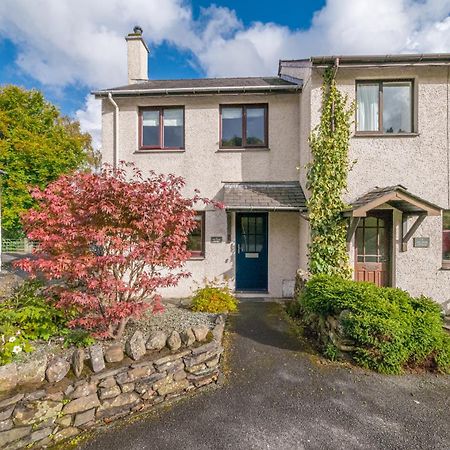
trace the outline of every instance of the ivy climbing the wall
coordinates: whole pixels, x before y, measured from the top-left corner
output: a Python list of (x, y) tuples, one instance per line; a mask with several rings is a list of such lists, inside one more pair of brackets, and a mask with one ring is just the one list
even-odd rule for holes
[(322, 107), (320, 124), (312, 131), (309, 139), (312, 156), (312, 162), (308, 165), (307, 186), (311, 193), (308, 204), (311, 235), (309, 269), (312, 274), (336, 274), (348, 279), (351, 275), (351, 269), (349, 263), (349, 257), (346, 246), (346, 221), (341, 214), (346, 206), (342, 199), (342, 193), (347, 187), (347, 176), (349, 168), (348, 153), (349, 148), (350, 128), (354, 109), (353, 105), (347, 107), (347, 96), (341, 93), (336, 85), (334, 68), (329, 68), (324, 71), (322, 91)]

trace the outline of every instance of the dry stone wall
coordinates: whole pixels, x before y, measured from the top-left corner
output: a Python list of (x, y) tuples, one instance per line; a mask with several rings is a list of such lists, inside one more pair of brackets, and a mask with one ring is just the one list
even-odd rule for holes
[[(136, 331), (123, 348), (119, 343), (104, 348), (100, 345), (91, 346), (86, 352), (82, 349), (75, 349), (70, 358), (61, 358), (29, 363), (25, 368), (15, 364), (0, 367), (0, 386), (3, 391), (0, 395), (0, 448), (9, 450), (27, 447), (42, 448), (75, 436), (85, 430), (107, 423), (132, 413), (146, 409), (217, 381), (220, 373), (220, 361), (223, 350), (222, 341), (225, 322), (223, 316), (218, 316), (213, 330), (203, 325), (178, 332), (174, 331), (168, 337), (162, 332), (153, 333), (146, 341), (140, 331)], [(15, 380), (11, 379), (11, 373), (15, 376)]]

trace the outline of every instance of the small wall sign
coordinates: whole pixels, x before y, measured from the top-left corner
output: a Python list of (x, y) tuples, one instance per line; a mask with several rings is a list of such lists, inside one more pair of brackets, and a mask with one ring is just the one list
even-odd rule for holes
[(211, 236), (210, 241), (212, 243), (222, 243), (223, 239), (222, 236)]
[(430, 238), (428, 237), (417, 237), (413, 238), (413, 246), (417, 248), (429, 248), (430, 244)]

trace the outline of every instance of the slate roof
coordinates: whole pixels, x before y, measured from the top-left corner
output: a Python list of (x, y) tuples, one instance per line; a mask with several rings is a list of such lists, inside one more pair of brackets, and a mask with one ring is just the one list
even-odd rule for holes
[(286, 80), (280, 77), (275, 77), (253, 77), (231, 78), (209, 78), (187, 79), (165, 80), (150, 80), (132, 84), (96, 91), (92, 93), (99, 96), (105, 95), (109, 92), (113, 93), (119, 93), (124, 95), (159, 93), (166, 91), (177, 93), (175, 91), (195, 91), (197, 88), (203, 92), (206, 90), (216, 91), (222, 89), (227, 92), (234, 89), (237, 91), (245, 91), (246, 88), (253, 92), (259, 89), (266, 91), (275, 90), (278, 92), (297, 90), (301, 88), (301, 79), (296, 82)]
[(306, 199), (299, 182), (228, 182), (224, 184), (224, 202), (226, 209), (261, 210), (306, 210)]
[(406, 213), (414, 214), (427, 212), (429, 214), (437, 215), (438, 210), (440, 215), (441, 208), (438, 206), (411, 193), (403, 185), (392, 185), (394, 186), (381, 187), (377, 187), (358, 198), (351, 204), (350, 212), (365, 208), (370, 205), (374, 208), (384, 203), (389, 205)]

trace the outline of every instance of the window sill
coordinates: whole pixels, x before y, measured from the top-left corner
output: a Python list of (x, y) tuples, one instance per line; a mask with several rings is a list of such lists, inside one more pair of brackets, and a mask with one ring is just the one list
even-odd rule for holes
[(370, 132), (366, 133), (355, 133), (352, 138), (405, 138), (409, 138), (418, 137), (421, 135), (418, 133), (373, 133)]
[(443, 262), (441, 267), (440, 270), (445, 271), (450, 271), (450, 262)]
[(160, 153), (184, 153), (185, 151), (185, 149), (142, 149), (135, 151), (134, 154), (141, 154)]
[(189, 258), (188, 261), (201, 261), (205, 260), (205, 256), (193, 256)]
[(240, 147), (236, 148), (220, 148), (215, 152), (218, 153), (227, 153), (232, 152), (230, 153), (249, 152), (265, 152), (270, 151), (270, 148), (266, 147)]

